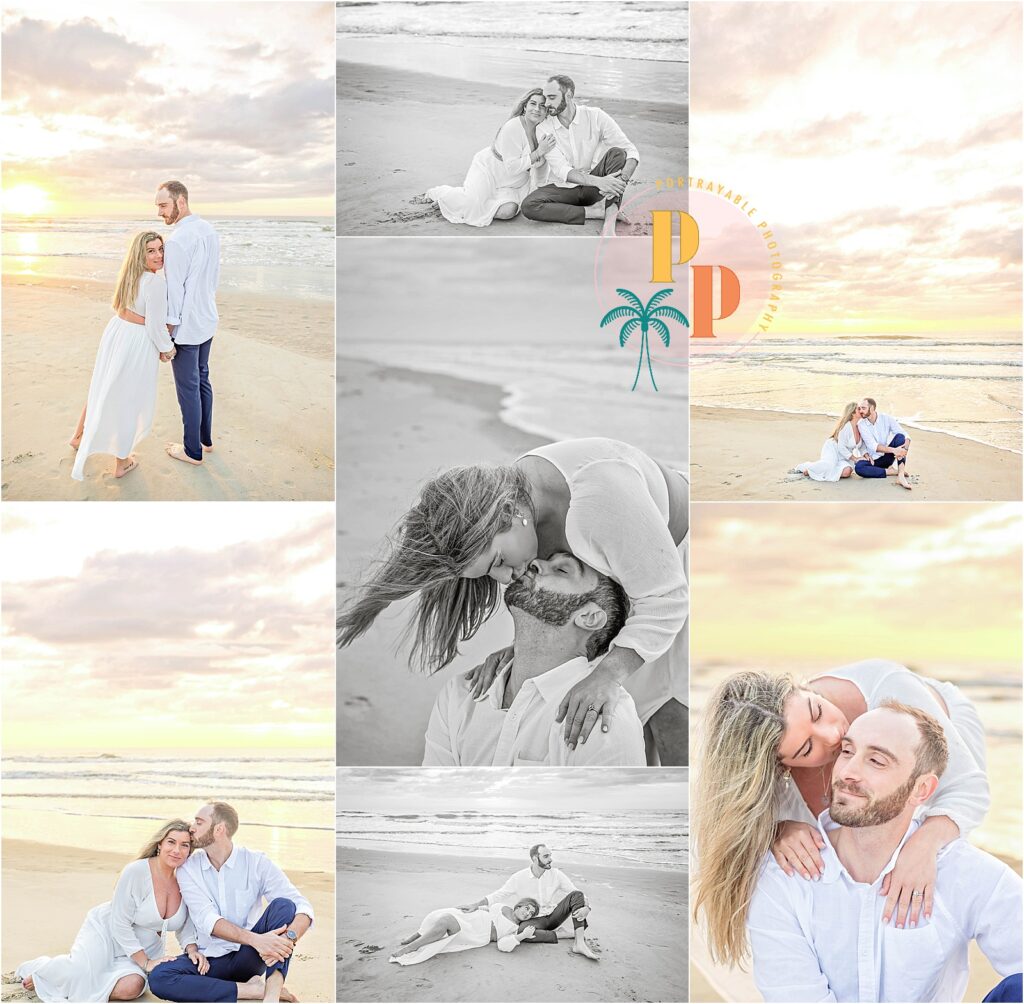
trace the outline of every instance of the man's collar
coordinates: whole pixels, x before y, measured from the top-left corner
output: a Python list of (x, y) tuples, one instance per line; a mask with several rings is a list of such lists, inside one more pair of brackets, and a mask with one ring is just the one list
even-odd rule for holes
[(191, 220), (199, 219), (198, 215), (194, 213), (190, 213), (190, 214), (184, 217), (180, 217), (172, 226), (180, 226), (186, 223)]
[[(232, 845), (232, 851), (221, 867), (224, 868), (233, 868), (237, 862), (239, 849), (237, 845)], [(205, 870), (215, 869), (213, 864), (210, 860), (205, 847), (199, 852), (203, 855), (200, 860), (201, 867)]]
[[(570, 688), (590, 672), (592, 665), (585, 657), (579, 656), (524, 682), (523, 688), (532, 685), (546, 702), (557, 706)], [(510, 661), (495, 677), (485, 696), (487, 703), (496, 710), (502, 710), (502, 703), (513, 662)]]
[[(817, 817), (818, 828), (825, 844), (822, 855), (825, 865), (825, 869), (820, 881), (828, 883), (837, 881), (841, 874), (846, 874), (850, 882), (856, 882), (841, 861), (828, 835), (828, 831), (834, 831), (842, 827), (831, 818), (828, 808)], [(872, 886), (879, 884), (884, 876), (892, 869), (901, 850), (908, 839), (921, 825), (917, 818), (912, 818), (908, 827), (888, 862), (882, 869)]]

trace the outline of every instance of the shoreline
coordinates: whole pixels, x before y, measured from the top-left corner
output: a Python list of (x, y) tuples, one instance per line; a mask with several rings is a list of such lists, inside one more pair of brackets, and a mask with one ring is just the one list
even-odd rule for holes
[(899, 487), (894, 478), (866, 479), (855, 476), (836, 482), (817, 482), (789, 473), (800, 462), (817, 460), (828, 424), (836, 420), (823, 415), (808, 415), (694, 404), (691, 409), (691, 481), (694, 501), (792, 500), (799, 501), (843, 500), (848, 501), (1020, 501), (1022, 454), (946, 433), (914, 429), (909, 468), (914, 484), (912, 492)]

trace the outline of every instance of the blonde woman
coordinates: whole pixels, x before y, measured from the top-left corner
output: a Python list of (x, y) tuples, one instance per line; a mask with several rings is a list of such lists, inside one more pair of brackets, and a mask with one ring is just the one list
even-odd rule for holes
[(462, 187), (438, 186), (427, 190), (426, 199), (437, 204), (442, 214), (449, 222), (479, 227), (488, 226), (496, 219), (507, 220), (517, 215), (523, 199), (538, 186), (538, 172), (544, 168), (547, 154), (554, 146), (554, 138), (549, 135), (538, 140), (536, 128), (547, 117), (542, 88), (532, 88), (517, 102), (510, 117), (499, 130), (490, 146), (475, 153)]
[(980, 824), (991, 801), (985, 765), (984, 732), (975, 708), (955, 685), (922, 677), (897, 663), (876, 659), (839, 667), (799, 687), (790, 676), (751, 671), (734, 674), (717, 688), (704, 712), (693, 816), (697, 869), (694, 915), (703, 924), (714, 961), (739, 966), (749, 953), (745, 923), (751, 897), (766, 854), (770, 852), (792, 881), (816, 880), (825, 870), (819, 850), (824, 846), (815, 821), (829, 807), (832, 768), (850, 721), (890, 699), (927, 711), (941, 722), (949, 745), (949, 761), (935, 794), (923, 810), (924, 824), (906, 841), (883, 885), (885, 922), (910, 926), (931, 913), (938, 850)]
[(835, 482), (852, 476), (856, 462), (864, 456), (865, 451), (861, 444), (861, 436), (856, 420), (857, 414), (857, 402), (851, 402), (844, 409), (830, 436), (823, 444), (819, 460), (815, 462), (805, 462), (796, 466), (793, 470), (817, 481)]
[(196, 932), (179, 891), (175, 873), (191, 853), (191, 837), (188, 823), (178, 819), (165, 823), (144, 846), (136, 859), (124, 868), (116, 884), (112, 900), (90, 909), (69, 953), (52, 958), (44, 956), (21, 964), (15, 974), (27, 991), (34, 991), (41, 1001), (87, 1002), (135, 1000), (146, 991), (147, 975), (160, 963), (176, 956), (169, 954), (165, 936), (171, 931), (201, 974), (209, 967), (205, 957), (198, 953)]
[[(687, 714), (687, 641), (688, 589), (686, 575), (688, 485), (684, 476), (625, 443), (601, 438), (564, 440), (538, 448), (505, 467), (457, 467), (428, 481), (389, 543), (389, 552), (338, 616), (339, 644), (343, 648), (369, 629), (376, 617), (394, 601), (418, 593), (413, 655), (428, 673), (441, 669), (457, 656), (459, 643), (472, 637), (498, 606), (501, 586), (524, 574), (533, 560), (566, 551), (620, 584), (631, 600), (631, 612), (608, 652), (562, 699), (557, 721), (564, 722), (564, 740), (571, 749), (585, 740), (600, 719), (605, 731), (622, 686), (631, 693), (650, 743), (655, 743), (663, 764), (685, 764), (688, 759)], [(506, 647), (472, 672), (476, 697), (487, 691), (512, 652)]]
[(94, 453), (113, 454), (115, 458), (114, 476), (119, 479), (134, 470), (139, 464), (132, 452), (151, 429), (155, 407), (159, 362), (173, 359), (175, 350), (166, 327), (167, 300), (165, 279), (158, 273), (163, 265), (163, 241), (158, 233), (147, 231), (134, 235), (121, 268), (112, 303), (115, 314), (105, 328), (99, 346), (86, 404), (70, 445), (78, 451), (72, 473), (74, 479), (83, 481), (85, 461)]

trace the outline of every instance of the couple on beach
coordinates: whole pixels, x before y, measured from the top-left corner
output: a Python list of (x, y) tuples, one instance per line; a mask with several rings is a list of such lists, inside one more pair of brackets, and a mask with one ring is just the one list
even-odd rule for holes
[(475, 154), (462, 187), (438, 186), (428, 190), (424, 200), (435, 203), (449, 222), (481, 227), (522, 214), (533, 221), (583, 225), (587, 219), (600, 219), (613, 233), (621, 198), (640, 160), (637, 150), (611, 116), (596, 107), (575, 102), (575, 82), (565, 74), (555, 74), (541, 87), (533, 87), (515, 104), (510, 117), (498, 131), (492, 144)]
[(215, 298), (219, 275), (219, 238), (211, 224), (189, 210), (188, 191), (182, 183), (171, 180), (158, 187), (155, 200), (158, 215), (173, 229), (166, 241), (153, 230), (135, 234), (122, 265), (112, 303), (115, 314), (103, 332), (85, 405), (70, 444), (77, 453), (71, 477), (83, 481), (86, 459), (95, 453), (115, 455), (114, 478), (122, 478), (139, 466), (133, 450), (150, 432), (155, 409), (159, 363), (170, 361), (183, 423), (183, 442), (167, 444), (166, 453), (175, 460), (200, 466), (205, 451), (211, 451), (213, 394), (209, 376), (209, 356), (218, 321)]
[[(81, 1002), (136, 1000), (148, 989), (160, 999), (182, 1002), (213, 1002), (243, 1000), (296, 1001), (284, 985), (295, 946), (313, 923), (313, 907), (267, 856), (232, 843), (239, 824), (237, 812), (225, 802), (210, 802), (197, 812), (192, 824), (179, 819), (164, 823), (119, 876), (111, 901), (91, 909), (68, 955), (36, 958), (18, 967), (16, 977), (42, 1001)], [(175, 957), (167, 952), (166, 934), (173, 932), (184, 953)]]
[(584, 938), (591, 910), (583, 894), (563, 872), (553, 866), (553, 855), (546, 845), (538, 844), (529, 849), (530, 866), (515, 873), (497, 890), (466, 906), (443, 908), (428, 913), (416, 932), (401, 942), (388, 961), (405, 966), (421, 963), (437, 955), (483, 947), (495, 942), (499, 951), (512, 952), (521, 944), (557, 944), (560, 930), (567, 938), (571, 919), (573, 943), (571, 951), (594, 961), (600, 958)]
[(876, 659), (832, 669), (800, 686), (790, 676), (756, 672), (735, 673), (717, 688), (704, 715), (693, 819), (697, 851), (694, 910), (715, 961), (736, 967), (752, 953), (754, 978), (766, 1001), (960, 1001), (968, 985), (968, 945), (975, 940), (1003, 980), (985, 1001), (1021, 1000), (1022, 937), (1020, 877), (998, 859), (969, 844), (965, 837), (981, 823), (990, 805), (983, 726), (973, 705), (954, 684), (923, 677), (896, 663)]
[(459, 643), (473, 637), (504, 599), (515, 625), (514, 641), (470, 672), (451, 677), (438, 695), (426, 734), (424, 765), (484, 766), (685, 765), (688, 761), (687, 583), (688, 487), (686, 476), (624, 443), (600, 437), (561, 441), (534, 449), (507, 466), (459, 466), (430, 479), (387, 543), (387, 552), (338, 614), (339, 647), (355, 642), (391, 603), (416, 594), (413, 657), (428, 674), (444, 668), (457, 658)]
[(830, 436), (824, 443), (818, 461), (801, 463), (792, 470), (814, 480), (832, 482), (851, 477), (855, 472), (860, 478), (875, 479), (895, 475), (897, 483), (908, 491), (913, 489), (907, 470), (907, 459), (911, 442), (896, 419), (889, 415), (878, 412), (875, 399), (868, 397), (848, 404)]

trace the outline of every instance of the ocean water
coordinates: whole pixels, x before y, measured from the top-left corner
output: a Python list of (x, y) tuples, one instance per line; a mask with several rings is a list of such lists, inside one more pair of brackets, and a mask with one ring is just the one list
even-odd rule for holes
[[(992, 853), (1019, 860), (1022, 856), (1021, 835), (1023, 822), (1020, 771), (1024, 749), (1022, 745), (1022, 683), (1019, 665), (979, 665), (969, 666), (948, 664), (916, 667), (924, 676), (955, 683), (974, 704), (985, 728), (988, 777), (992, 794), (992, 804), (984, 822), (970, 835), (971, 842)], [(703, 663), (694, 651), (690, 685), (690, 704), (693, 734), (696, 738), (708, 698), (718, 684), (733, 672), (753, 668), (766, 668), (762, 665), (748, 665), (738, 661), (727, 663)], [(821, 665), (791, 663), (785, 667), (799, 679), (808, 679), (824, 672)]]
[(342, 847), (492, 858), (499, 857), (523, 858), (525, 848), (540, 841), (550, 846), (556, 861), (653, 868), (686, 868), (688, 857), (688, 818), (685, 812), (631, 813), (562, 812), (556, 815), (523, 813), (503, 814), (467, 811), (389, 814), (345, 810), (339, 809), (336, 815), (337, 845)]
[(338, 266), (338, 337), (338, 379), (344, 378), (345, 359), (355, 359), (491, 384), (504, 390), (500, 416), (508, 425), (552, 439), (603, 435), (629, 442), (664, 462), (685, 469), (688, 458), (688, 378), (685, 337), (680, 336), (668, 353), (659, 347), (653, 354), (657, 393), (650, 387), (645, 369), (636, 392), (631, 390), (639, 358), (635, 343), (620, 348), (616, 330), (598, 327), (607, 305), (600, 302), (595, 285), (595, 266), (600, 239), (493, 238), (487, 242), (487, 255), (480, 255), (476, 242), (455, 237), (372, 239), (340, 242)]
[[(333, 299), (335, 247), (333, 219), (317, 217), (228, 217), (212, 215), (206, 217), (217, 228), (221, 241), (221, 287), (225, 289)], [(148, 217), (132, 218), (72, 218), (4, 219), (2, 242), (5, 275), (14, 275), (96, 280), (113, 285), (131, 237), (140, 230), (151, 230), (166, 235), (171, 231), (160, 220)]]
[(206, 799), (229, 801), (240, 815), (239, 843), (266, 851), (283, 867), (331, 870), (335, 767), (332, 759), (306, 751), (267, 750), (235, 754), (170, 752), (166, 755), (89, 753), (45, 756), (11, 754), (2, 758), (4, 836), (90, 849), (101, 847), (126, 853), (134, 851), (161, 822), (177, 816), (189, 821)]
[[(740, 348), (710, 349), (702, 345), (692, 355), (691, 395), (694, 405), (761, 410), (772, 412), (837, 416), (847, 402), (869, 396), (876, 400), (881, 411), (894, 415), (907, 427), (944, 433), (1020, 453), (1022, 446), (1021, 378), (1022, 360), (1020, 332), (977, 335), (900, 335), (767, 337)], [(822, 441), (829, 435), (832, 423), (822, 422)]]

